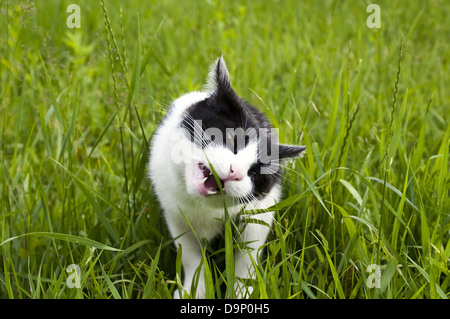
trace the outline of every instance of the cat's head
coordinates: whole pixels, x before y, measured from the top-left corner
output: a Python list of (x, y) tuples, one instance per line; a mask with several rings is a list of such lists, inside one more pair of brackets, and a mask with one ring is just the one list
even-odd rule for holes
[(208, 80), (208, 92), (204, 98), (189, 105), (185, 105), (181, 123), (185, 141), (189, 143), (189, 151), (185, 151), (183, 165), (185, 184), (188, 193), (206, 199), (219, 197), (222, 189), (225, 196), (243, 202), (255, 199), (260, 199), (267, 195), (274, 186), (280, 183), (281, 171), (280, 163), (282, 159), (295, 157), (305, 150), (305, 146), (283, 145), (279, 144), (276, 132), (262, 113), (238, 96), (232, 87), (223, 57), (219, 59), (212, 65)]

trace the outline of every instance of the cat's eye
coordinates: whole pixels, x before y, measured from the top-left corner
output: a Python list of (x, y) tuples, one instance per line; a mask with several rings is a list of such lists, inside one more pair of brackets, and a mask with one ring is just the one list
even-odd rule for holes
[(260, 166), (258, 162), (257, 164), (252, 165), (249, 170), (248, 173), (249, 176), (252, 177), (256, 176), (260, 170)]

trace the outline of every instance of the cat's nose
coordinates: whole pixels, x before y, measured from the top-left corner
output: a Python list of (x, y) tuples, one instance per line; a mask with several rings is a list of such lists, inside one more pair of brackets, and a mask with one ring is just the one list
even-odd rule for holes
[(245, 175), (245, 172), (243, 168), (236, 164), (231, 164), (229, 174), (227, 180), (231, 180), (238, 181), (242, 180)]

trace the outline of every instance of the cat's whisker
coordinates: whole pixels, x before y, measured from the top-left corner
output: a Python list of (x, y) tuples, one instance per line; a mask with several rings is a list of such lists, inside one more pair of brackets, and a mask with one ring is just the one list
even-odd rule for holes
[[(291, 168), (282, 165), (281, 159), (297, 157), (305, 147), (278, 144), (280, 157), (271, 163), (262, 163), (262, 159), (268, 155), (263, 152), (272, 149), (278, 138), (266, 117), (254, 107), (240, 98), (231, 86), (227, 69), (223, 59), (219, 58), (210, 70), (208, 92), (192, 92), (184, 95), (173, 102), (152, 140), (149, 168), (154, 190), (161, 204), (167, 224), (176, 245), (185, 248), (181, 257), (184, 273), (184, 289), (190, 292), (193, 278), (198, 278), (196, 297), (205, 297), (205, 287), (204, 276), (195, 276), (198, 267), (202, 262), (201, 244), (197, 243), (199, 238), (209, 240), (219, 235), (223, 230), (223, 225), (218, 221), (224, 219), (226, 205), (233, 223), (237, 221), (241, 229), (239, 241), (249, 242), (247, 253), (256, 261), (257, 255), (266, 240), (272, 224), (277, 223), (273, 211), (268, 209), (281, 198), (281, 184), (288, 179), (283, 175), (284, 170), (301, 175)], [(249, 257), (244, 254), (242, 258), (236, 259), (236, 273), (238, 277), (254, 277), (254, 269)], [(181, 157), (181, 161), (174, 161), (174, 154)], [(175, 142), (173, 136), (182, 137)]]

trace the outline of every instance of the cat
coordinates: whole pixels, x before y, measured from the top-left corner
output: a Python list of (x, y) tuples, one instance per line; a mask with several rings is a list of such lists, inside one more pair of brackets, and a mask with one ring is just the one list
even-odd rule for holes
[[(248, 222), (239, 235), (238, 241), (246, 243), (246, 248), (235, 254), (235, 293), (238, 298), (248, 298), (254, 289), (244, 286), (242, 279), (256, 277), (250, 255), (255, 262), (267, 238), (273, 219), (273, 212), (265, 210), (281, 199), (281, 159), (298, 157), (307, 147), (301, 146), (279, 144), (276, 132), (262, 113), (238, 96), (232, 87), (224, 58), (220, 57), (210, 67), (206, 89), (200, 92), (192, 92), (181, 96), (172, 103), (152, 139), (150, 149), (149, 174), (155, 194), (161, 205), (169, 230), (175, 241), (177, 247), (182, 246), (182, 264), (184, 273), (183, 290), (191, 295), (191, 286), (197, 270), (202, 261), (202, 240), (210, 241), (223, 233), (226, 206), (230, 219), (235, 220), (239, 214), (241, 220), (245, 220), (244, 210), (263, 209), (262, 213), (252, 214), (252, 219), (260, 222)], [(198, 279), (197, 288), (194, 297), (205, 298), (204, 269), (202, 265)], [(174, 293), (174, 298), (179, 298), (183, 296), (177, 288)]]

